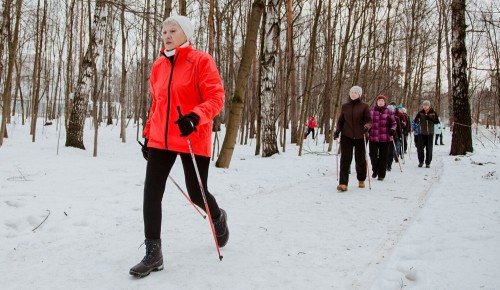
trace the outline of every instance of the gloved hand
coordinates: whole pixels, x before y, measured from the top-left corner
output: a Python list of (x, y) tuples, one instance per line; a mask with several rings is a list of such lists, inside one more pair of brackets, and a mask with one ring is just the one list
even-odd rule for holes
[(183, 116), (181, 115), (179, 119), (174, 122), (174, 123), (178, 125), (180, 130), (181, 134), (180, 136), (185, 137), (189, 135), (194, 131), (197, 131), (196, 126), (198, 124), (200, 117), (194, 113), (190, 113)]
[(336, 131), (334, 133), (334, 140), (338, 139), (340, 135), (340, 132)]
[(368, 133), (369, 129), (368, 127), (364, 126), (363, 128), (363, 132), (364, 134)]
[(394, 136), (395, 132), (395, 130), (391, 129), (389, 131), (389, 135), (392, 136)]
[(141, 146), (142, 148), (141, 149), (143, 156), (145, 160), (148, 160), (149, 152), (149, 148), (147, 147), (148, 141), (147, 137), (144, 142), (144, 144), (139, 141), (138, 142)]

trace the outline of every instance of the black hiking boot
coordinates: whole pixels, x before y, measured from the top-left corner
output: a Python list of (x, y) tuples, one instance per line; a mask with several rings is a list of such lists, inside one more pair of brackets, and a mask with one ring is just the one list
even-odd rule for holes
[(213, 219), (213, 223), (219, 247), (223, 247), (227, 244), (229, 237), (229, 232), (227, 224), (227, 215), (225, 211), (226, 210), (220, 209), (221, 214), (220, 215), (217, 219)]
[(142, 261), (130, 269), (129, 273), (134, 276), (140, 278), (146, 277), (153, 271), (159, 271), (163, 270), (163, 261), (161, 247), (161, 239), (145, 239), (146, 250), (146, 254)]

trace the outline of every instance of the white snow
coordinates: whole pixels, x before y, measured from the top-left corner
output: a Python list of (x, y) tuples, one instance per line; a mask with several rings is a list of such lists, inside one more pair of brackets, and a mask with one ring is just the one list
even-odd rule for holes
[[(92, 157), (93, 133), (88, 123), (84, 133), (87, 150), (64, 147), (65, 131), (61, 132), (59, 151), (57, 155), (58, 133), (55, 126), (38, 126), (36, 142), (32, 144), (28, 125), (22, 127), (15, 118), (8, 128), (9, 137), (0, 148), (0, 266), (1, 289), (384, 289), (500, 289), (500, 159), (499, 140), (483, 128), (474, 138), (474, 152), (465, 156), (448, 156), (452, 136), (447, 129), (444, 133), (445, 146), (435, 146), (431, 168), (418, 168), (414, 144), (400, 171), (397, 163), (384, 181), (371, 180), (371, 188), (358, 189), (353, 165), (348, 192), (336, 192), (336, 156), (325, 151), (328, 146), (310, 138), (305, 141), (304, 154), (299, 158), (297, 145), (287, 144), (287, 151), (268, 158), (254, 156), (255, 144), (237, 145), (229, 169), (219, 169), (212, 163), (209, 176), (209, 189), (227, 212), (230, 237), (228, 245), (220, 250), (224, 260), (219, 260), (208, 222), (198, 214), (169, 179), (163, 201), (163, 224), (162, 235), (165, 269), (142, 279), (133, 278), (127, 271), (144, 256), (142, 212), (143, 183), (146, 163), (135, 140), (137, 129), (130, 124), (126, 143), (121, 143), (118, 126), (100, 127), (98, 157)], [(177, 161), (171, 176), (185, 189), (181, 162)]]

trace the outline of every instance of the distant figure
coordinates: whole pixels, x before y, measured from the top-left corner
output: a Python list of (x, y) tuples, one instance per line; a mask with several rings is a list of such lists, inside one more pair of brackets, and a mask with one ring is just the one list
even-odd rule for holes
[(392, 165), (393, 161), (397, 163), (400, 162), (401, 153), (402, 135), (403, 135), (402, 130), (402, 123), (400, 117), (396, 113), (396, 109), (393, 104), (386, 107), (393, 113), (396, 126), (395, 132), (390, 136), (390, 141), (387, 160), (386, 168), (387, 172), (392, 170)]
[(361, 101), (362, 88), (358, 86), (353, 86), (350, 90), (349, 94), (350, 98), (348, 102), (342, 105), (334, 137), (335, 141), (341, 134), (340, 142), (341, 152), (339, 184), (336, 189), (339, 191), (348, 191), (349, 174), (354, 150), (354, 154), (356, 166), (356, 171), (359, 187), (364, 189), (367, 172), (366, 163), (365, 138), (371, 126), (371, 121), (370, 110), (368, 104)]
[(418, 158), (419, 162), (418, 167), (422, 167), (425, 161), (426, 168), (429, 168), (432, 160), (434, 132), (434, 124), (438, 124), (439, 120), (438, 116), (434, 109), (430, 107), (430, 101), (426, 99), (423, 103), (423, 109), (418, 112), (414, 120), (418, 127), (418, 137), (417, 148)]
[(308, 135), (312, 132), (312, 139), (315, 139), (315, 129), (317, 126), (316, 120), (315, 120), (314, 116), (311, 116), (308, 121), (307, 126), (307, 131), (304, 137), (304, 139), (306, 139)]
[(410, 133), (412, 129), (412, 125), (411, 120), (407, 112), (406, 108), (402, 107), (402, 105), (400, 105), (396, 106), (399, 107), (401, 106), (401, 111), (402, 111), (404, 115), (406, 120), (406, 124), (403, 128), (403, 150), (404, 154), (406, 154), (408, 149), (408, 136)]
[[(441, 123), (440, 122), (434, 125), (435, 142), (435, 145), (444, 145), (443, 140), (443, 135), (442, 135), (444, 128), (443, 128)], [(438, 139), (440, 140), (440, 144), (438, 144)]]

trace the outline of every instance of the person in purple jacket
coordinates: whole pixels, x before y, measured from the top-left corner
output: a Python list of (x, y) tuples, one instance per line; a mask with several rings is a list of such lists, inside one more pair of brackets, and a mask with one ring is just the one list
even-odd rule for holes
[(393, 112), (387, 108), (387, 97), (382, 95), (376, 96), (375, 105), (370, 110), (372, 125), (369, 132), (369, 154), (372, 166), (372, 170), (373, 172), (372, 177), (381, 181), (384, 180), (386, 173), (386, 168), (388, 153), (391, 142), (391, 138), (394, 134), (396, 129), (396, 121)]

